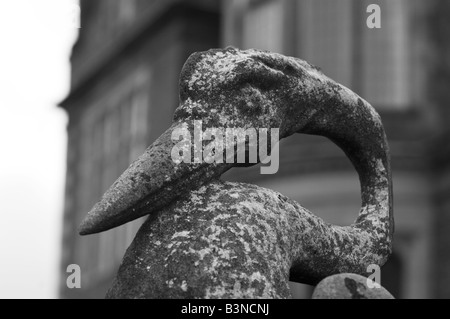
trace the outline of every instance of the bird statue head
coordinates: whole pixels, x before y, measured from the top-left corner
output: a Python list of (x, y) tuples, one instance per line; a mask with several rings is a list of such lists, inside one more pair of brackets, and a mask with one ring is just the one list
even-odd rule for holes
[[(233, 167), (243, 165), (235, 161), (217, 161), (211, 162), (195, 160), (195, 145), (188, 144), (184, 150), (190, 157), (188, 161), (176, 161), (173, 156), (180, 132), (192, 133), (197, 129), (203, 131), (209, 128), (233, 128), (263, 130), (277, 129), (280, 139), (296, 133), (302, 133), (326, 136), (340, 147), (352, 162), (360, 177), (362, 198), (362, 208), (358, 219), (371, 222), (370, 215), (375, 213), (389, 221), (390, 229), (379, 228), (389, 238), (393, 235), (392, 194), (388, 147), (380, 117), (368, 103), (350, 90), (327, 77), (317, 68), (302, 60), (260, 50), (242, 50), (231, 48), (212, 50), (192, 54), (183, 67), (180, 78), (180, 106), (176, 109), (172, 126), (157, 139), (116, 181), (89, 213), (80, 226), (80, 234), (85, 235), (104, 231), (157, 211), (214, 179)], [(201, 141), (197, 148), (204, 149), (214, 141)], [(225, 156), (226, 149), (214, 149), (216, 156)], [(251, 144), (248, 139), (236, 143), (244, 144), (247, 152)], [(195, 127), (201, 120), (202, 128)], [(250, 165), (247, 154), (245, 165)], [(275, 146), (270, 142), (269, 150)], [(257, 162), (263, 160), (258, 156)]]

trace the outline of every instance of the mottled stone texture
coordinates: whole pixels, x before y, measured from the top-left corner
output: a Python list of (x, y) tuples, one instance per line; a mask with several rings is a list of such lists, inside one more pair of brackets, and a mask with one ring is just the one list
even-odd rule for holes
[(140, 230), (126, 254), (116, 279), (108, 294), (107, 298), (290, 298), (288, 282), (293, 266), (304, 275), (296, 274), (302, 282), (317, 283), (321, 278), (336, 273), (355, 271), (366, 274), (367, 265), (383, 263), (376, 251), (377, 242), (370, 242), (369, 232), (353, 227), (342, 227), (329, 225), (294, 201), (276, 192), (253, 185), (215, 181), (191, 193), (187, 199), (177, 202), (149, 218)]
[[(180, 75), (180, 105), (175, 112), (174, 123), (116, 182), (93, 209), (80, 227), (80, 233), (87, 234), (103, 231), (145, 215), (150, 216), (126, 254), (117, 278), (107, 297), (135, 298), (152, 297), (270, 297), (285, 298), (290, 296), (287, 283), (289, 278), (294, 281), (313, 284), (330, 275), (345, 272), (365, 274), (368, 264), (383, 265), (391, 252), (394, 227), (392, 209), (392, 192), (388, 147), (380, 117), (368, 103), (351, 91), (330, 79), (313, 66), (302, 60), (264, 51), (228, 49), (194, 53), (187, 61)], [(353, 226), (339, 227), (327, 224), (296, 203), (272, 191), (246, 184), (223, 183), (218, 180), (221, 174), (237, 164), (214, 163), (176, 164), (171, 159), (171, 150), (176, 143), (170, 139), (175, 128), (185, 127), (192, 133), (195, 120), (202, 120), (204, 128), (279, 129), (281, 139), (298, 132), (326, 136), (342, 148), (355, 166), (361, 181), (362, 208)], [(203, 148), (208, 147), (211, 142), (203, 142)]]
[(312, 296), (313, 299), (395, 299), (384, 287), (374, 288), (369, 288), (367, 284), (367, 278), (359, 275), (346, 273), (344, 274), (339, 274), (328, 277), (321, 281), (316, 287)]

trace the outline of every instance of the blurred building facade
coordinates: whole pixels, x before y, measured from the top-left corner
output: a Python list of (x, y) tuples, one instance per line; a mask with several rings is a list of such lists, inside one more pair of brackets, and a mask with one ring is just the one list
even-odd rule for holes
[[(72, 53), (72, 86), (70, 94), (60, 105), (69, 113), (69, 140), (60, 292), (63, 298), (102, 298), (111, 283), (123, 255), (142, 221), (136, 221), (107, 232), (86, 237), (79, 237), (76, 229), (88, 211), (128, 165), (169, 126), (173, 112), (178, 105), (178, 77), (183, 64), (191, 53), (229, 45), (241, 48), (259, 48), (299, 57), (319, 66), (327, 75), (352, 89), (371, 103), (382, 116), (391, 147), (394, 184), (394, 210), (396, 221), (394, 255), (382, 270), (382, 283), (398, 298), (450, 297), (450, 288), (445, 287), (450, 280), (450, 240), (446, 240), (450, 229), (450, 160), (450, 130), (446, 128), (446, 120), (450, 118), (447, 104), (450, 100), (450, 45), (447, 41), (450, 9), (445, 0), (422, 1), (417, 0), (159, 0), (81, 0), (81, 33)], [(275, 175), (260, 175), (257, 167), (232, 170), (224, 175), (223, 179), (249, 182), (280, 191), (332, 224), (347, 225), (353, 222), (360, 208), (359, 183), (356, 173), (342, 151), (324, 138), (298, 135), (282, 141), (280, 151), (280, 171)], [(66, 284), (68, 264), (79, 264), (82, 271), (82, 289), (67, 289)], [(381, 29), (370, 29), (366, 26), (367, 6), (373, 2), (381, 6)], [(307, 297), (311, 289), (307, 286), (292, 284), (296, 297)]]

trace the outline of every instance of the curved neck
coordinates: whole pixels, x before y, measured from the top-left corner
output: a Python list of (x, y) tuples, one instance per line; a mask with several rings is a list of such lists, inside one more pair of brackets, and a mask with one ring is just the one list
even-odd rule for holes
[(327, 90), (318, 95), (317, 99), (309, 102), (316, 104), (316, 111), (297, 132), (302, 133), (325, 136), (339, 146), (349, 158), (354, 166), (359, 176), (361, 187), (362, 207), (354, 226), (365, 229), (371, 232), (375, 231), (379, 236), (382, 232), (390, 243), (394, 232), (392, 185), (389, 152), (386, 136), (379, 116), (371, 105), (345, 87), (332, 83), (334, 89), (333, 94), (329, 94)]

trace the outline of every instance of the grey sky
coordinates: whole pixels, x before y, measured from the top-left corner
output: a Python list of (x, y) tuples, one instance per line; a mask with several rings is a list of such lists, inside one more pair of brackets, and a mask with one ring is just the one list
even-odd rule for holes
[(69, 59), (71, 47), (75, 40), (78, 30), (71, 25), (74, 0), (0, 0), (0, 143), (1, 147), (0, 166), (0, 208), (2, 230), (0, 234), (0, 298), (57, 298), (57, 286), (59, 275), (60, 238), (64, 187), (67, 115), (55, 105), (66, 96), (69, 88)]

